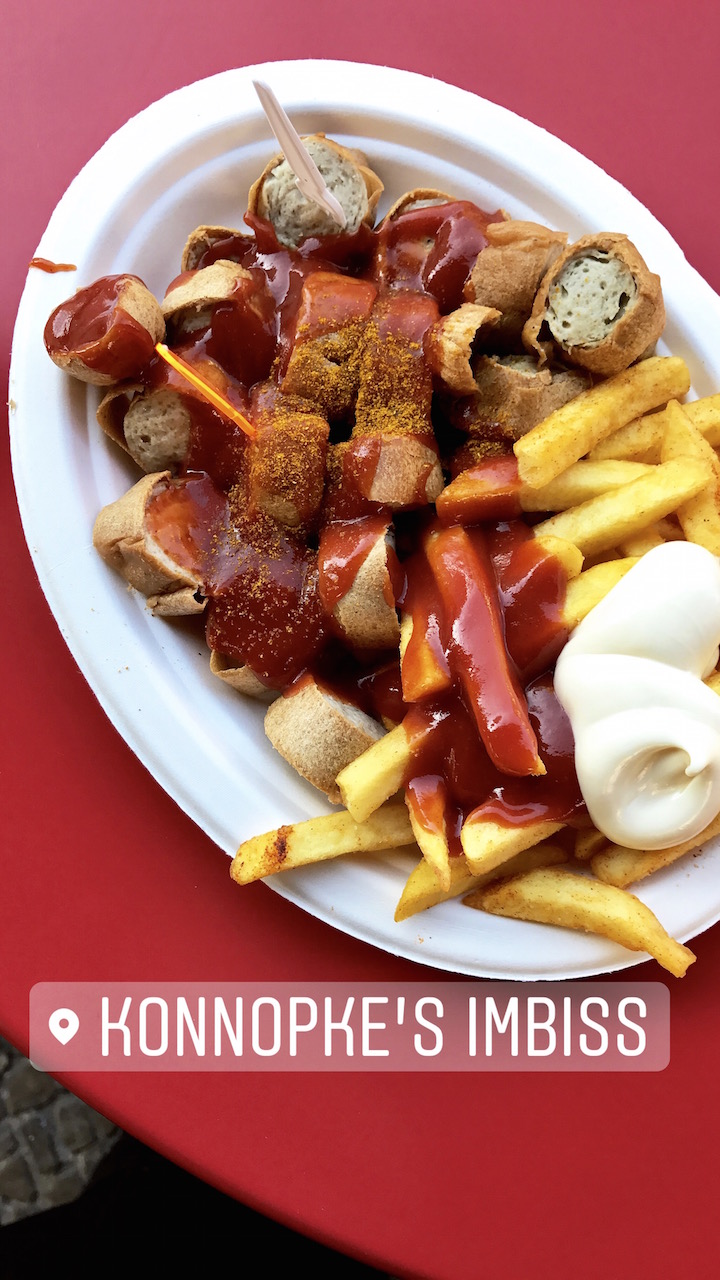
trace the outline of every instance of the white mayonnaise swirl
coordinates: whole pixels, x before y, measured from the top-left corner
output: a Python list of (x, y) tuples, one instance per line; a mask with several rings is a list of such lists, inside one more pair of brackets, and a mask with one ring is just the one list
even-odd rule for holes
[(615, 843), (634, 848), (661, 849), (694, 837), (720, 812), (720, 697), (702, 683), (717, 664), (720, 635), (720, 559), (696, 544), (675, 540), (648, 551), (577, 627), (558, 658), (554, 688), (571, 722), (575, 740), (575, 764), (582, 793), (594, 825)]

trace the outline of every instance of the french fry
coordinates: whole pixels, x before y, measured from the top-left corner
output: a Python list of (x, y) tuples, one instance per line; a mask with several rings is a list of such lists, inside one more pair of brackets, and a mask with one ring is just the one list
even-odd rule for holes
[(363, 822), (401, 788), (411, 757), (411, 744), (406, 730), (401, 723), (386, 734), (342, 770), (338, 775), (336, 781), (343, 803), (356, 822)]
[(663, 462), (690, 457), (706, 463), (710, 470), (710, 481), (700, 492), (677, 508), (677, 517), (686, 539), (703, 546), (714, 555), (720, 555), (720, 462), (714, 450), (681, 405), (673, 400), (665, 411), (665, 427), (661, 455)]
[(577, 577), (581, 572), (584, 560), (583, 555), (579, 548), (569, 541), (549, 535), (541, 536), (536, 539), (545, 552), (560, 562), (568, 580)]
[(304, 822), (282, 826), (278, 829), (250, 839), (241, 845), (232, 861), (230, 873), (233, 880), (240, 884), (247, 884), (282, 871), (323, 861), (354, 852), (374, 852), (413, 844), (415, 838), (406, 807), (399, 802), (385, 805), (363, 822), (357, 823), (348, 812), (338, 812), (309, 819)]
[(714, 394), (688, 403), (683, 405), (683, 409), (693, 423), (700, 431), (711, 447), (716, 448), (720, 447), (720, 394)]
[[(404, 614), (401, 620), (400, 631), (400, 652), (401, 674), (404, 700), (408, 703), (439, 694), (450, 686), (451, 679), (445, 656), (439, 654), (433, 645), (427, 629), (416, 632), (414, 618), (409, 614)], [(412, 649), (407, 662), (405, 659), (412, 642)]]
[(548, 484), (540, 488), (522, 487), (519, 494), (522, 510), (528, 512), (560, 512), (634, 480), (650, 471), (650, 465), (635, 462), (610, 460), (606, 461), (581, 460), (573, 464)]
[(599, 563), (587, 569), (567, 584), (566, 596), (563, 611), (563, 622), (569, 631), (573, 629), (608, 592), (637, 562), (636, 556)]
[(606, 551), (665, 516), (696, 496), (708, 485), (713, 473), (710, 464), (698, 458), (682, 457), (661, 464), (639, 478), (569, 510), (550, 517), (536, 527), (536, 535), (550, 534), (567, 539), (577, 545), (586, 557)]
[(550, 842), (544, 842), (521, 852), (502, 866), (481, 876), (474, 875), (469, 871), (464, 857), (453, 857), (450, 864), (450, 885), (446, 890), (441, 887), (432, 869), (424, 859), (419, 862), (409, 876), (395, 912), (395, 921), (399, 922), (425, 910), (487, 884), (502, 876), (528, 871), (540, 866), (556, 865), (567, 861), (567, 854), (561, 847)]
[(623, 557), (630, 557), (639, 558), (656, 547), (663, 544), (665, 540), (657, 524), (635, 534), (631, 535), (620, 544), (618, 548)]
[(678, 357), (651, 357), (592, 387), (555, 411), (516, 442), (514, 448), (521, 483), (537, 488), (546, 485), (571, 465), (587, 455), (601, 440), (639, 416), (686, 394), (690, 386), (690, 375), (685, 361)]
[(450, 667), (462, 686), (484, 745), (492, 761), (501, 771), (521, 776), (545, 774), (545, 767), (539, 757), (536, 736), (530, 722), (526, 700), (510, 662), (505, 644), (503, 621), (490, 558), (483, 544), (474, 543), (463, 528), (453, 526), (432, 534), (427, 541), (427, 553), (440, 595), (451, 617), (463, 618), (462, 626), (453, 630), (449, 657)]
[(579, 861), (589, 861), (591, 857), (597, 853), (608, 844), (607, 837), (601, 832), (594, 828), (588, 828), (577, 831), (574, 850), (574, 857)]
[(449, 889), (451, 882), (451, 859), (446, 820), (447, 787), (441, 778), (423, 779), (419, 791), (411, 780), (407, 787), (405, 799), (412, 829), (424, 859), (433, 870), (438, 882), (443, 889)]
[(640, 417), (616, 430), (596, 445), (588, 454), (588, 461), (620, 460), (652, 464), (659, 464), (663, 432), (663, 410)]
[(494, 870), (517, 855), (549, 838), (564, 826), (562, 822), (540, 821), (520, 826), (510, 827), (485, 819), (473, 820), (472, 813), (462, 826), (461, 842), (469, 870), (477, 876)]
[(700, 847), (720, 834), (720, 814), (696, 837), (662, 850), (640, 850), (609, 843), (607, 849), (595, 854), (591, 860), (591, 869), (598, 880), (617, 887), (624, 888), (673, 863), (686, 854)]
[(517, 919), (555, 925), (601, 935), (633, 951), (648, 952), (663, 967), (677, 977), (683, 976), (696, 957), (687, 947), (670, 937), (650, 908), (625, 890), (558, 868), (541, 868), (474, 892), (465, 903), (487, 912)]
[[(589, 460), (604, 460), (608, 459), (627, 460), (648, 463), (658, 463), (665, 429), (665, 410), (642, 416), (614, 432), (593, 448), (588, 456)], [(720, 446), (720, 393), (683, 404), (683, 410), (713, 448)]]

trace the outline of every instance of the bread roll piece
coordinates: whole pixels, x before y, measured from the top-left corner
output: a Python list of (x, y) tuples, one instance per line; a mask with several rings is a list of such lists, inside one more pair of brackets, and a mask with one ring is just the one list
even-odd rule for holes
[(345, 473), (359, 493), (368, 501), (389, 507), (393, 511), (416, 508), (434, 502), (443, 488), (444, 480), (437, 447), (429, 437), (409, 434), (384, 434), (375, 436), (353, 436), (344, 447), (349, 455), (345, 461)]
[(431, 369), (449, 389), (460, 395), (473, 394), (477, 388), (471, 363), (474, 344), (484, 329), (493, 330), (502, 313), (495, 309), (466, 302), (461, 307), (442, 318), (429, 330), (425, 340), (425, 355)]
[(296, 398), (278, 395), (272, 409), (259, 416), (258, 434), (250, 446), (250, 497), (253, 505), (284, 527), (291, 529), (311, 528), (320, 510), (324, 492), (329, 426), (327, 419), (318, 413), (301, 411), (295, 408)]
[(488, 244), (479, 254), (464, 289), (465, 300), (496, 309), (502, 314), (496, 326), (497, 336), (507, 340), (517, 340), (530, 315), (540, 283), (567, 243), (567, 235), (533, 222), (513, 219), (491, 224), (486, 229)]
[(278, 696), (278, 691), (269, 687), (260, 680), (248, 665), (237, 666), (231, 659), (216, 651), (211, 651), (210, 666), (211, 673), (235, 690), (258, 701), (270, 703)]
[(82, 289), (55, 309), (46, 323), (44, 337), (47, 352), (57, 366), (79, 380), (96, 386), (109, 386), (137, 376), (153, 356), (155, 344), (165, 336), (165, 323), (159, 303), (141, 280), (133, 275), (104, 276)]
[[(272, 224), (279, 242), (289, 248), (296, 248), (302, 240), (310, 236), (319, 237), (337, 235), (341, 229), (331, 216), (301, 193), (296, 185), (294, 172), (280, 153), (274, 156), (251, 188), (248, 199), (248, 211), (264, 218)], [(347, 220), (345, 231), (349, 234), (356, 232), (362, 223), (372, 226), (376, 207), (383, 189), (383, 183), (377, 174), (369, 168), (366, 157), (359, 152), (345, 147), (320, 133), (304, 137), (303, 141), (316, 164), (328, 188), (341, 204)]]
[(206, 602), (202, 592), (202, 582), (198, 574), (172, 560), (149, 533), (146, 527), (146, 509), (152, 497), (158, 490), (172, 482), (170, 471), (144, 476), (120, 499), (103, 508), (96, 519), (93, 531), (93, 543), (102, 558), (126, 580), (129, 585), (147, 597), (148, 606), (154, 614), (172, 616), (195, 614), (204, 611)]
[(311, 677), (305, 677), (287, 693), (273, 703), (265, 715), (265, 729), (270, 742), (301, 776), (327, 795), (333, 803), (340, 803), (341, 798), (335, 779), (344, 767), (386, 733), (383, 726), (351, 703), (343, 700), (325, 690)]
[(530, 317), (524, 327), (522, 337), (525, 348), (537, 353), (542, 363), (554, 348), (566, 361), (605, 377), (620, 372), (651, 351), (664, 328), (665, 314), (660, 278), (650, 271), (636, 248), (626, 236), (612, 233), (585, 236), (565, 250), (546, 274), (539, 288)]

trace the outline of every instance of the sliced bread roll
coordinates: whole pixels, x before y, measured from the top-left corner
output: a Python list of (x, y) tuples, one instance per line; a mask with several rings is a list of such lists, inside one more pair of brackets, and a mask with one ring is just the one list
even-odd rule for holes
[[(319, 237), (337, 235), (340, 229), (334, 219), (298, 189), (293, 171), (281, 153), (272, 158), (249, 192), (248, 210), (271, 222), (280, 245), (295, 249), (309, 235)], [(359, 152), (345, 147), (320, 133), (304, 137), (303, 141), (330, 191), (339, 200), (346, 217), (346, 233), (354, 234), (363, 222), (372, 227), (376, 208), (384, 186), (381, 179), (368, 165), (366, 157)]]
[(569, 247), (554, 263), (543, 279), (522, 336), (526, 348), (537, 353), (542, 363), (552, 349), (559, 352), (562, 359), (602, 376), (617, 374), (651, 351), (664, 328), (665, 314), (660, 278), (651, 272), (636, 248), (626, 236), (612, 233), (585, 236)]
[(232, 300), (242, 283), (248, 288), (254, 284), (252, 275), (237, 263), (221, 259), (209, 266), (187, 273), (169, 288), (161, 304), (163, 317), (174, 331), (190, 332), (195, 328), (205, 326), (214, 305)]
[(378, 515), (347, 522), (328, 523), (320, 535), (318, 553), (320, 599), (345, 643), (355, 650), (395, 649), (399, 643), (400, 632), (395, 603), (395, 583), (397, 579), (394, 532), (389, 519)]
[(102, 558), (126, 580), (128, 584), (147, 598), (148, 606), (154, 614), (173, 616), (201, 613), (205, 607), (202, 581), (198, 573), (174, 561), (151, 535), (146, 525), (146, 510), (153, 496), (172, 483), (170, 471), (144, 476), (120, 499), (103, 508), (96, 519), (93, 531), (93, 543)]
[(321, 687), (313, 677), (303, 678), (270, 706), (265, 717), (265, 729), (270, 742), (301, 776), (327, 795), (333, 803), (340, 803), (341, 798), (335, 779), (343, 768), (385, 734), (383, 726), (351, 703), (337, 697)]

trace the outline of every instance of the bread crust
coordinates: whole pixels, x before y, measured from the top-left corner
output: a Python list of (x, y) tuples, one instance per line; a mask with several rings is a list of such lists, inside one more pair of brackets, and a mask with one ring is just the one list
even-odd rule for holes
[[(660, 277), (650, 271), (634, 244), (624, 235), (613, 233), (587, 235), (571, 245), (558, 257), (542, 280), (529, 318), (523, 329), (522, 340), (525, 348), (536, 353), (541, 363), (547, 359), (549, 350), (558, 350), (564, 360), (602, 376), (610, 376), (623, 370), (651, 351), (664, 329), (665, 313)], [(595, 251), (616, 258), (631, 275), (636, 287), (635, 295), (609, 329), (607, 337), (590, 345), (562, 343), (548, 333), (546, 324), (551, 291), (568, 265)]]
[(237, 263), (220, 258), (217, 262), (196, 271), (188, 278), (168, 290), (161, 304), (162, 313), (167, 322), (176, 325), (187, 315), (200, 312), (232, 297), (239, 283), (245, 280), (252, 281), (252, 275)]
[(181, 272), (199, 269), (201, 261), (205, 255), (216, 243), (233, 238), (246, 242), (249, 248), (255, 245), (254, 236), (249, 232), (217, 225), (202, 224), (191, 232), (185, 244), (181, 257)]
[[(473, 396), (459, 403), (450, 414), (454, 424), (476, 439), (513, 442), (525, 434), (556, 409), (566, 403), (588, 387), (590, 380), (587, 374), (579, 370), (553, 370), (548, 367), (540, 368), (534, 357), (509, 357), (481, 356), (474, 362), (475, 388)], [(462, 447), (452, 464), (454, 472), (463, 454)]]
[(96, 419), (104, 433), (127, 453), (129, 453), (124, 434), (123, 425), (125, 416), (135, 396), (141, 394), (144, 390), (144, 384), (137, 382), (125, 382), (116, 384), (105, 392), (96, 411)]

